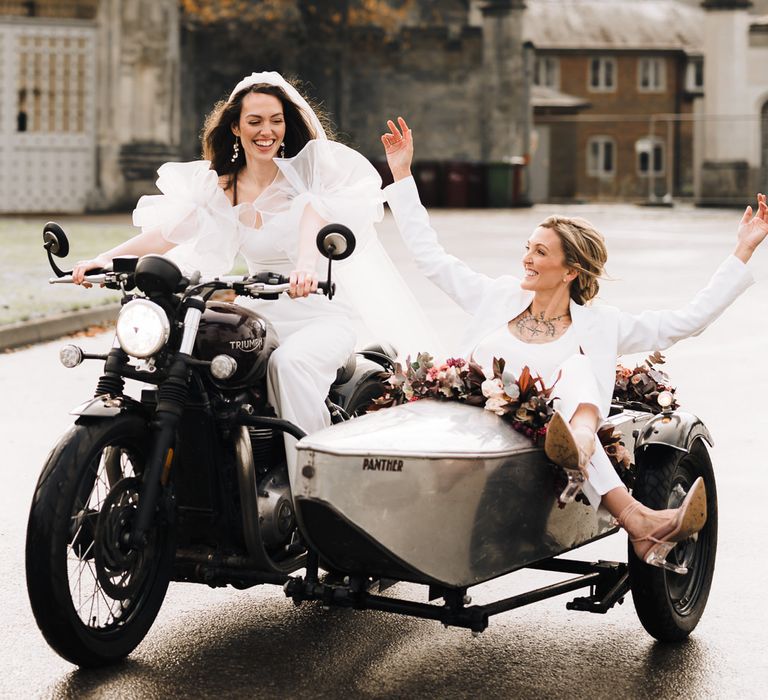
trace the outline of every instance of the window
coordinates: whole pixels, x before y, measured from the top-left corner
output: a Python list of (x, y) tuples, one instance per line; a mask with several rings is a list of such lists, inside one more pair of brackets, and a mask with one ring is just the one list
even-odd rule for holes
[(591, 91), (603, 91), (607, 92), (616, 90), (616, 70), (615, 59), (608, 57), (596, 57), (589, 60), (589, 73), (588, 86)]
[(663, 92), (665, 89), (666, 67), (666, 62), (664, 58), (654, 57), (656, 58), (640, 58), (638, 62), (638, 88), (640, 92)]
[(533, 80), (533, 85), (548, 87), (557, 89), (559, 86), (559, 62), (556, 56), (536, 56), (534, 65)]
[(646, 137), (637, 141), (635, 145), (635, 149), (637, 156), (637, 171), (640, 176), (657, 175), (663, 175), (665, 168), (665, 151), (664, 142), (657, 138)]
[(589, 139), (587, 147), (587, 174), (591, 176), (602, 177), (612, 177), (615, 173), (615, 144), (612, 138), (605, 136), (597, 136)]
[(686, 90), (690, 92), (701, 92), (704, 88), (704, 63), (702, 57), (695, 57), (689, 59), (686, 69)]

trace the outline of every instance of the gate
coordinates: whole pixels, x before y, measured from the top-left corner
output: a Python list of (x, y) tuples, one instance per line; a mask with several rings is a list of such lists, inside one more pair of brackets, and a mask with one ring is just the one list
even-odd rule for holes
[(0, 212), (82, 212), (95, 184), (95, 54), (96, 30), (94, 24), (83, 22), (18, 21), (6, 19), (0, 22)]

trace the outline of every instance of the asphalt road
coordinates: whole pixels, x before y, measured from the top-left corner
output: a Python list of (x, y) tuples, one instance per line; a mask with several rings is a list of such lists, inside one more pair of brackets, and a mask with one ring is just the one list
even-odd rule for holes
[[(768, 246), (751, 264), (758, 282), (701, 337), (683, 342), (668, 352), (668, 367), (683, 406), (707, 422), (717, 442), (712, 454), (719, 482), (720, 534), (717, 569), (708, 607), (698, 628), (685, 644), (658, 645), (641, 628), (629, 599), (604, 616), (565, 610), (566, 595), (493, 618), (489, 629), (475, 640), (464, 630), (442, 628), (438, 623), (346, 610), (324, 611), (312, 603), (295, 608), (275, 586), (239, 591), (172, 583), (162, 611), (148, 636), (126, 662), (108, 670), (82, 673), (49, 650), (34, 622), (26, 597), (23, 555), (27, 512), (38, 472), (51, 445), (71, 422), (68, 409), (90, 394), (99, 368), (94, 364), (67, 371), (57, 363), (58, 341), (0, 356), (1, 431), (0, 552), (6, 569), (0, 580), (0, 698), (300, 697), (719, 698), (763, 698), (768, 684), (768, 617), (765, 602), (768, 473), (765, 456), (768, 337)], [(700, 287), (731, 248), (739, 212), (718, 210), (648, 209), (625, 206), (569, 206), (559, 211), (588, 217), (606, 233), (611, 253), (609, 269), (613, 280), (604, 283), (602, 298), (631, 310), (672, 306), (683, 302)], [(489, 274), (515, 271), (526, 235), (551, 209), (541, 206), (528, 211), (436, 212), (434, 218), (448, 249)], [(414, 273), (388, 218), (382, 229), (384, 239), (442, 332), (455, 340), (463, 323), (461, 313)], [(473, 589), (474, 603), (505, 596), (551, 581), (551, 575), (525, 571)], [(578, 552), (584, 558), (622, 559), (627, 542), (617, 535)], [(106, 347), (111, 339), (104, 335), (78, 341), (95, 350)], [(398, 594), (419, 596), (417, 588), (399, 584)]]

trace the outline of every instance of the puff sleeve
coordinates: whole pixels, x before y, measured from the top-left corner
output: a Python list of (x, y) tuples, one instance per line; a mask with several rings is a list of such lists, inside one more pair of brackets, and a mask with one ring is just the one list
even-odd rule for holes
[[(354, 232), (360, 245), (365, 246), (375, 235), (372, 225), (383, 218), (383, 201), (380, 176), (370, 162), (359, 153), (339, 143), (320, 139), (310, 141), (294, 158), (274, 159), (283, 177), (271, 188), (269, 195), (259, 199), (258, 205), (266, 221), (282, 209), (282, 216), (271, 224), (283, 229), (277, 240), (292, 261), (297, 259), (300, 218), (309, 204), (324, 221), (344, 224)], [(289, 202), (285, 211), (285, 200)]]
[(232, 267), (240, 245), (237, 214), (218, 185), (218, 175), (211, 169), (209, 160), (182, 163), (166, 163), (159, 168), (156, 184), (162, 194), (141, 196), (133, 213), (133, 223), (144, 231), (159, 230), (165, 239), (176, 246), (167, 255), (187, 273), (198, 269), (204, 276), (213, 276), (227, 273)]

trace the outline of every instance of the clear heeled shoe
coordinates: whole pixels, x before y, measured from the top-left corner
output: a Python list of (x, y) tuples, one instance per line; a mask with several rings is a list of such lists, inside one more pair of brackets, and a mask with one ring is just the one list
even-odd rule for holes
[[(687, 566), (668, 561), (667, 557), (678, 543), (689, 538), (694, 539), (706, 523), (707, 516), (706, 499), (706, 488), (703, 480), (700, 476), (694, 482), (670, 523), (666, 524), (649, 534), (638, 538), (629, 538), (633, 545), (643, 542), (653, 543), (643, 555), (638, 555), (645, 563), (678, 574), (686, 574), (688, 570)], [(627, 519), (644, 505), (634, 500), (617, 516), (618, 524), (626, 530)], [(663, 535), (657, 534), (671, 526), (671, 530)]]
[(583, 472), (580, 467), (588, 462), (589, 457), (580, 450), (568, 423), (560, 412), (555, 412), (547, 427), (544, 447), (545, 453), (549, 459), (563, 469), (567, 478), (567, 483), (559, 497), (561, 503), (571, 503), (581, 491), (586, 480)]

